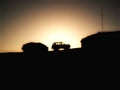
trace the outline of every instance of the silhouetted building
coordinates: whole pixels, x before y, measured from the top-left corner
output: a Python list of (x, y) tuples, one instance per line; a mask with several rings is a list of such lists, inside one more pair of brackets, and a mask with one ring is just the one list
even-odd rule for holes
[(45, 45), (41, 43), (29, 42), (31, 43), (27, 43), (23, 45), (22, 49), (24, 53), (25, 53), (38, 54), (36, 53), (41, 54), (43, 53), (43, 54), (48, 52), (48, 47)]
[(115, 31), (111, 32), (99, 32), (95, 34), (89, 36), (85, 38), (84, 38), (81, 40), (82, 48), (93, 49), (93, 50), (98, 49), (96, 50), (101, 49), (116, 49), (120, 48), (120, 31)]

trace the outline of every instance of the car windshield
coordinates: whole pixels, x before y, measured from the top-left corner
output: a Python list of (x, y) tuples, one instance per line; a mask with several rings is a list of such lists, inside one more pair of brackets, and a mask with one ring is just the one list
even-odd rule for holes
[(63, 45), (65, 43), (61, 42), (56, 42), (55, 45)]

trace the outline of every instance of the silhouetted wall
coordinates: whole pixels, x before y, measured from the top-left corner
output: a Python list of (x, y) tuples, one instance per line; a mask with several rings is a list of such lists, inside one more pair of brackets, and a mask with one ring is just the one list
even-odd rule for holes
[(113, 49), (117, 48), (118, 50), (120, 47), (120, 31), (114, 31), (112, 32), (99, 32), (95, 34), (89, 36), (85, 38), (84, 38), (81, 40), (82, 48), (89, 48), (90, 50), (90, 48), (94, 50), (95, 49), (104, 49), (102, 48), (107, 49)]
[(45, 45), (41, 43), (29, 42), (31, 43), (27, 43), (22, 46), (22, 49), (24, 53), (29, 53), (36, 54), (39, 53), (37, 54), (41, 53), (39, 54), (46, 53), (48, 52), (48, 47)]

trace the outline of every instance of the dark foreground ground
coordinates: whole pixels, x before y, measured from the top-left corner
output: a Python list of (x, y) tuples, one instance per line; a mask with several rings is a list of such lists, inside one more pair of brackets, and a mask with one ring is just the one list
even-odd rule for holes
[[(109, 88), (115, 90), (113, 89), (119, 88), (119, 81), (120, 73), (119, 75), (120, 69), (120, 62), (119, 64), (120, 58), (120, 52), (119, 54), (120, 48), (120, 32), (112, 32), (108, 33), (99, 33), (89, 37), (82, 40), (82, 48), (70, 49), (70, 50), (54, 52), (54, 51), (44, 53), (37, 51), (39, 52), (33, 52), (27, 53), (23, 52), (3, 53), (0, 54), (0, 75), (4, 75), (0, 77), (4, 79), (3, 81), (8, 82), (4, 80), (6, 79), (10, 79), (9, 85), (13, 79), (14, 78), (15, 79), (14, 83), (18, 82), (22, 81), (22, 82), (18, 88), (22, 86), (21, 85), (23, 82), (25, 86), (30, 87), (35, 83), (39, 84), (38, 86), (40, 89), (42, 85), (44, 89), (45, 88), (48, 88), (57, 86), (57, 88), (67, 89), (69, 88), (74, 90), (75, 88), (94, 89), (107, 89)], [(27, 86), (28, 82), (30, 84)], [(17, 77), (17, 78), (14, 77), (18, 76)], [(12, 85), (15, 86), (15, 84)]]
[[(119, 52), (115, 52), (114, 50), (107, 50), (109, 51), (103, 50), (105, 51), (101, 50), (99, 52), (95, 50), (71, 49), (73, 50), (66, 51), (54, 52), (49, 52), (44, 55), (36, 54), (31, 55), (27, 55), (21, 52), (22, 53), (8, 53), (0, 54), (0, 67), (4, 72), (1, 71), (1, 74), (6, 74), (0, 78), (5, 77), (8, 81), (10, 78), (10, 84), (12, 80), (13, 82), (14, 80), (14, 85), (19, 84), (15, 82), (20, 82), (26, 86), (24, 87), (31, 88), (35, 83), (35, 87), (44, 88), (62, 88), (60, 89), (66, 88), (66, 89), (70, 88), (74, 89), (76, 88), (93, 89), (100, 88), (100, 89), (107, 88), (116, 89), (119, 85), (118, 80), (119, 82), (119, 61), (120, 59)], [(20, 86), (18, 87), (21, 87), (21, 83)]]
[(43, 66), (47, 67), (54, 66), (64, 66), (68, 67), (66, 66), (76, 67), (76, 66), (81, 68), (82, 67), (88, 68), (92, 67), (96, 68), (95, 67), (103, 68), (101, 67), (117, 67), (119, 64), (120, 57), (119, 55), (119, 51), (113, 50), (112, 49), (110, 50), (106, 49), (102, 50), (103, 49), (95, 50), (87, 50), (79, 48), (75, 49), (73, 49), (65, 51), (60, 51), (56, 52), (52, 51), (44, 54), (41, 53), (26, 54), (22, 52), (14, 53), (1, 53), (0, 56), (0, 65), (12, 66), (12, 65), (31, 66)]

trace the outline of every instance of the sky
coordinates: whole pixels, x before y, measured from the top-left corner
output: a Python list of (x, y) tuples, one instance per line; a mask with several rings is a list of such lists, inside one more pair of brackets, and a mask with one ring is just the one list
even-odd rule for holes
[(51, 48), (53, 42), (61, 41), (67, 44), (71, 44), (71, 48), (77, 48), (81, 47), (81, 39), (87, 36), (101, 31), (101, 12), (103, 12), (103, 31), (116, 31), (120, 30), (120, 22), (119, 24), (120, 18), (120, 1), (118, 0), (0, 0), (0, 52), (21, 52), (22, 45), (29, 42), (39, 42), (44, 44), (48, 46), (49, 50), (53, 50)]

